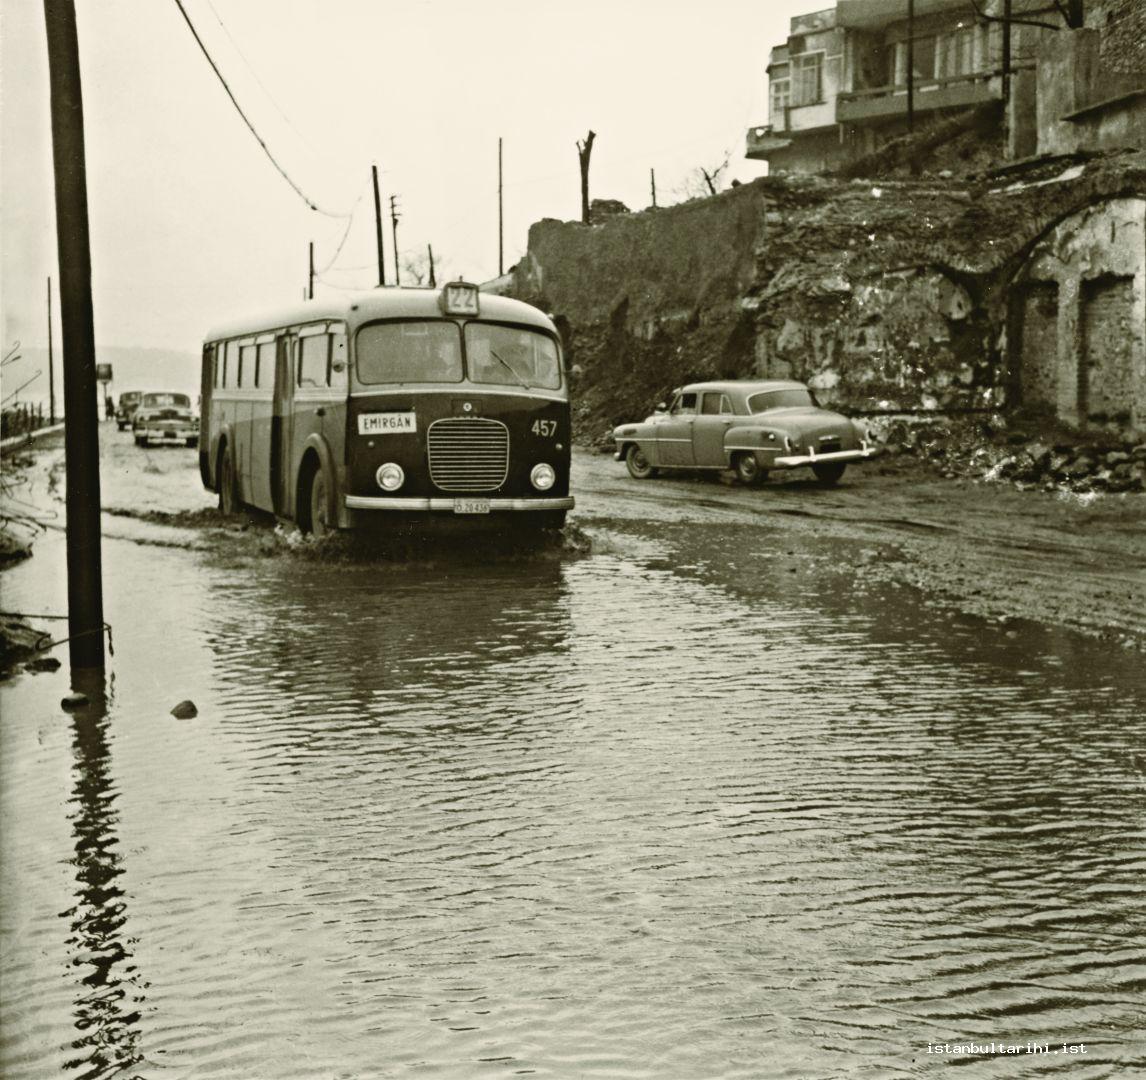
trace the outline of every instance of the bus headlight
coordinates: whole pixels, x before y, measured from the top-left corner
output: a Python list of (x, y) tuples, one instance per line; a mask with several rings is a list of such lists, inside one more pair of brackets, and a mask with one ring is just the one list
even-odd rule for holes
[(403, 469), (397, 463), (385, 463), (379, 467), (376, 473), (376, 479), (378, 484), (383, 490), (392, 492), (398, 490), (404, 482), (405, 477)]
[(530, 475), (530, 479), (533, 486), (540, 491), (545, 491), (551, 488), (555, 484), (556, 476), (554, 469), (549, 464), (543, 463), (539, 463), (532, 468)]

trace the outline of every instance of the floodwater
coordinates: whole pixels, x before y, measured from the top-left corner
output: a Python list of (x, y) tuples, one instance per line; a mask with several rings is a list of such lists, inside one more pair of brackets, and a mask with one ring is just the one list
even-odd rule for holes
[[(590, 554), (545, 551), (502, 560), (473, 553), (411, 560), (311, 558), (252, 530), (214, 551), (105, 540), (106, 612), (115, 632), (105, 707), (63, 713), (67, 674), (21, 675), (2, 690), (3, 1036), (0, 1075), (16, 1078), (371, 1078), (375, 1077), (870, 1078), (931, 1076), (959, 1064), (962, 1077), (1126, 1076), (1146, 1067), (1146, 905), (1143, 901), (1146, 687), (1140, 656), (1036, 628), (954, 617), (911, 592), (865, 587), (847, 546), (800, 543), (760, 526), (619, 524), (595, 530)], [(4, 575), (6, 610), (61, 610), (62, 540), (48, 535), (28, 563)], [(992, 1054), (989, 1043), (1046, 1046), (1048, 1053)], [(193, 720), (168, 714), (185, 697), (198, 706)]]

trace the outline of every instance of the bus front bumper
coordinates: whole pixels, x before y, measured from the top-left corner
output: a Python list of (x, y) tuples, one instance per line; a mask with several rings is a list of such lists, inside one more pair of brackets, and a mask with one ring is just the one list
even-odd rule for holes
[(452, 513), (456, 511), (461, 503), (487, 503), (489, 512), (513, 511), (517, 512), (540, 511), (557, 511), (573, 509), (574, 503), (573, 496), (542, 498), (494, 498), (484, 499), (476, 497), (455, 498), (411, 497), (379, 497), (347, 495), (344, 503), (348, 509), (417, 512), (434, 511)]

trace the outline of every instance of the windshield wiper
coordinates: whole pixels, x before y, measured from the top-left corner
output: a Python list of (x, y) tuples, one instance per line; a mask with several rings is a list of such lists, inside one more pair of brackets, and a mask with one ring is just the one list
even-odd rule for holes
[(491, 348), (490, 352), (493, 357), (497, 361), (511, 373), (517, 382), (521, 385), (528, 391), (533, 388), (521, 377), (520, 373), (501, 357), (496, 351)]

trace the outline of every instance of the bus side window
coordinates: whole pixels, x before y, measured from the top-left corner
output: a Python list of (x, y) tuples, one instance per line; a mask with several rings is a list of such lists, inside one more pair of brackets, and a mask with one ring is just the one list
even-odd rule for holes
[(256, 354), (255, 375), (253, 383), (255, 387), (273, 386), (275, 347), (274, 342), (267, 342), (258, 345)]
[(319, 334), (302, 337), (298, 377), (298, 386), (303, 387), (323, 387), (327, 386), (330, 346), (330, 334)]
[(237, 342), (232, 341), (227, 343), (227, 352), (224, 370), (223, 387), (228, 388), (237, 387), (241, 352)]
[(330, 361), (329, 376), (328, 381), (330, 386), (338, 388), (344, 388), (348, 382), (347, 339), (345, 333), (336, 333), (331, 336)]
[(253, 385), (253, 378), (255, 366), (255, 345), (248, 344), (242, 346), (239, 353), (239, 362), (235, 382), (236, 387), (247, 387)]
[(227, 343), (221, 342), (216, 345), (215, 350), (215, 356), (214, 387), (219, 390), (225, 385)]

